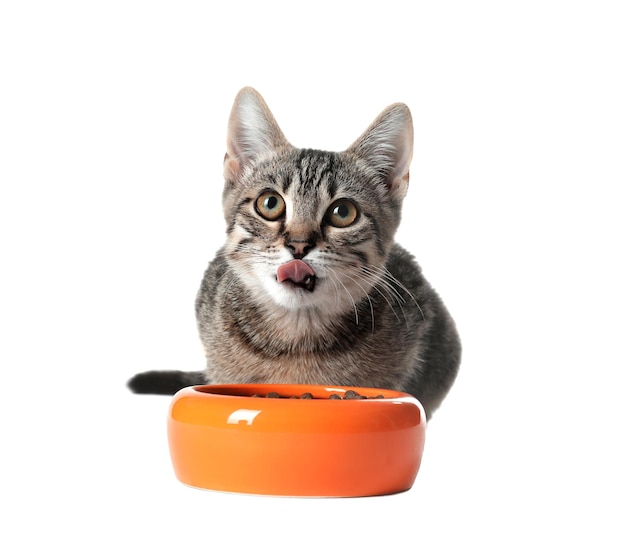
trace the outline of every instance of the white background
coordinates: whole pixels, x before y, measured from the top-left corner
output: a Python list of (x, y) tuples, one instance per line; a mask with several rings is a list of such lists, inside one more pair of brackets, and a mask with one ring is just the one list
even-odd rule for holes
[[(0, 360), (2, 364), (0, 486), (3, 505), (0, 536), (4, 540), (279, 539), (379, 539), (386, 537), (428, 540), (625, 540), (624, 334), (624, 182), (626, 178), (626, 19), (618, 1), (458, 2), (140, 2), (128, 0), (101, 2), (3, 2), (0, 8)], [(297, 146), (342, 150), (390, 103), (403, 100), (413, 110), (416, 152), (399, 240), (413, 252), (456, 318), (465, 348), (458, 382), (428, 428), (424, 460), (414, 487), (401, 495), (363, 499), (287, 499), (220, 494), (186, 488), (174, 478), (167, 449), (165, 417), (170, 398), (133, 396), (124, 386), (133, 373), (154, 368), (201, 369), (203, 362), (192, 306), (204, 267), (222, 241), (221, 170), (228, 114), (238, 89), (250, 84), (262, 93), (289, 139)]]

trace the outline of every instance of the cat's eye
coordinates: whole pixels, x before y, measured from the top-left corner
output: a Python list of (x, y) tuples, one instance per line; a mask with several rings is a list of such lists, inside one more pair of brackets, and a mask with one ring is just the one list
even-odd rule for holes
[(271, 221), (278, 220), (284, 214), (286, 205), (284, 200), (277, 192), (267, 190), (260, 194), (256, 201), (256, 211), (264, 218)]
[(359, 211), (355, 203), (347, 199), (340, 199), (333, 203), (328, 209), (326, 216), (326, 221), (334, 227), (339, 228), (347, 227), (353, 224), (359, 217)]

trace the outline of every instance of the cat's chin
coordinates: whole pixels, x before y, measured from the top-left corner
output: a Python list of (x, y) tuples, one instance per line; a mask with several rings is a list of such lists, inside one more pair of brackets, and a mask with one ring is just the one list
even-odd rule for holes
[(293, 310), (308, 307), (313, 307), (319, 303), (320, 294), (319, 289), (311, 290), (287, 281), (288, 282), (276, 283), (270, 292), (271, 297), (276, 303), (282, 307)]
[(264, 286), (267, 293), (273, 302), (280, 307), (289, 311), (310, 310), (318, 309), (325, 313), (329, 312), (334, 312), (337, 306), (337, 300), (329, 299), (323, 284), (317, 284), (313, 290), (293, 283), (289, 281), (279, 282), (275, 281), (267, 281)]

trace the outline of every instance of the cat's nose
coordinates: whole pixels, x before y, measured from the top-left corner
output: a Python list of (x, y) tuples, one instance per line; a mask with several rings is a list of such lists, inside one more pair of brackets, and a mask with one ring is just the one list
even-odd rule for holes
[(313, 243), (306, 241), (295, 240), (291, 240), (287, 242), (287, 247), (292, 253), (295, 258), (303, 258), (311, 249), (314, 246)]

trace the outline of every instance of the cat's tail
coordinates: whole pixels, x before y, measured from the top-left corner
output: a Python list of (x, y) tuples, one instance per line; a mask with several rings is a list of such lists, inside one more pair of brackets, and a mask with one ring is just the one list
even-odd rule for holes
[(149, 372), (138, 373), (129, 380), (127, 384), (131, 391), (140, 394), (149, 394), (172, 395), (182, 388), (194, 385), (202, 385), (207, 383), (207, 379), (203, 371), (186, 372), (182, 371), (147, 371)]

